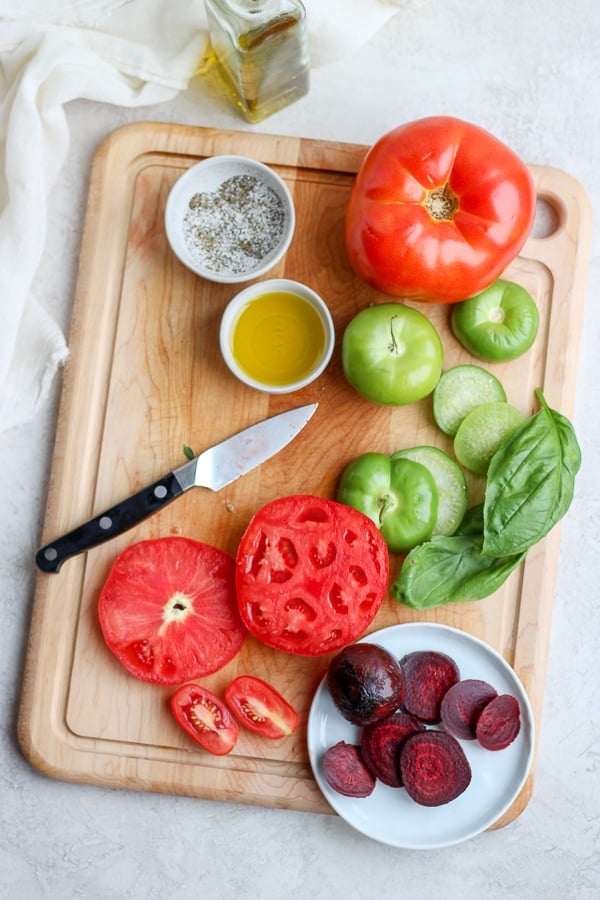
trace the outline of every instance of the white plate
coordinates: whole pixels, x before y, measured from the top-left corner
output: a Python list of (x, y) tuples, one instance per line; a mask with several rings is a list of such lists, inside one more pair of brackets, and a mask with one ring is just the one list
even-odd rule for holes
[(372, 794), (364, 799), (348, 798), (334, 791), (325, 780), (322, 771), (322, 759), (327, 748), (341, 740), (358, 744), (360, 729), (344, 719), (335, 706), (323, 678), (312, 702), (308, 722), (308, 753), (315, 778), (328, 803), (347, 823), (363, 834), (384, 844), (407, 849), (431, 849), (455, 844), (474, 837), (495, 823), (508, 809), (521, 791), (532, 764), (534, 744), (534, 722), (530, 703), (523, 687), (515, 672), (493, 648), (468, 633), (435, 623), (407, 623), (386, 628), (367, 635), (362, 641), (381, 645), (399, 658), (414, 650), (431, 650), (443, 652), (454, 659), (459, 668), (461, 678), (475, 678), (488, 681), (498, 692), (512, 694), (519, 702), (521, 710), (521, 728), (518, 737), (508, 748), (500, 751), (485, 750), (475, 741), (459, 741), (472, 767), (472, 781), (464, 793), (446, 805), (429, 808), (415, 803), (403, 788), (391, 788), (378, 782)]

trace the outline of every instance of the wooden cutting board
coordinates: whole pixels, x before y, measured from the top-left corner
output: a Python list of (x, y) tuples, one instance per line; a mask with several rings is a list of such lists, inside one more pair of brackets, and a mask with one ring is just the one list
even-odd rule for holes
[[(278, 455), (219, 494), (193, 490), (131, 532), (65, 564), (59, 574), (38, 576), (20, 711), (19, 732), (24, 755), (44, 774), (66, 780), (318, 812), (331, 812), (313, 780), (306, 751), (306, 720), (311, 698), (329, 660), (288, 657), (249, 638), (236, 660), (204, 682), (218, 694), (237, 673), (258, 673), (280, 690), (303, 715), (296, 735), (275, 743), (244, 733), (230, 756), (213, 758), (190, 741), (172, 721), (166, 702), (173, 691), (139, 682), (119, 665), (104, 645), (96, 619), (97, 596), (116, 554), (131, 542), (176, 533), (209, 542), (232, 554), (252, 513), (276, 495), (304, 492), (331, 497), (344, 464), (368, 449), (386, 453), (427, 442), (451, 450), (448, 440), (433, 425), (430, 397), (407, 408), (380, 408), (361, 399), (344, 380), (339, 356), (339, 339), (350, 318), (367, 303), (384, 299), (352, 274), (343, 247), (344, 213), (353, 178), (367, 149), (363, 146), (143, 122), (118, 129), (101, 145), (93, 165), (87, 211), (43, 538), (47, 543), (184, 462), (184, 444), (198, 452), (263, 417), (317, 399), (320, 409), (298, 438)], [(266, 277), (283, 276), (306, 282), (326, 299), (335, 320), (338, 348), (325, 375), (310, 387), (288, 397), (267, 396), (235, 382), (219, 356), (217, 337), (220, 315), (234, 288), (202, 281), (182, 266), (169, 250), (162, 223), (168, 190), (183, 171), (204, 157), (224, 153), (248, 155), (269, 164), (286, 180), (296, 203), (297, 232), (286, 258)], [(589, 203), (580, 185), (561, 171), (532, 166), (540, 201), (539, 226), (507, 274), (533, 293), (542, 319), (535, 348), (514, 363), (491, 367), (504, 384), (510, 401), (528, 415), (535, 410), (534, 389), (541, 386), (551, 407), (572, 415), (591, 226)], [(557, 526), (496, 594), (479, 603), (459, 604), (421, 614), (386, 599), (372, 629), (415, 620), (435, 621), (466, 630), (493, 645), (515, 669), (528, 692), (539, 729), (559, 541)], [(425, 309), (443, 337), (446, 367), (470, 360), (448, 331), (448, 307)], [(513, 820), (527, 804), (532, 790), (533, 774), (516, 802), (497, 825)], [(482, 482), (469, 477), (472, 503), (482, 497)]]

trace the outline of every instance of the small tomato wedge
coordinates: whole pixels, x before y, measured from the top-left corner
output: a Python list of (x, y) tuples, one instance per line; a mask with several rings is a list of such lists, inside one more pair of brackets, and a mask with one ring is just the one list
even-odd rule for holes
[(226, 688), (225, 697), (227, 703), (240, 723), (250, 730), (266, 738), (279, 739), (290, 735), (295, 732), (299, 724), (299, 714), (270, 684), (255, 676), (243, 675), (234, 679)]
[(239, 615), (235, 592), (235, 567), (233, 558), (215, 547), (183, 537), (169, 537), (142, 541), (127, 548), (117, 557), (100, 594), (98, 605), (99, 622), (107, 646), (131, 674), (143, 681), (164, 685), (175, 685), (213, 673), (229, 662), (241, 648), (247, 633)]
[(298, 655), (315, 657), (334, 651), (362, 635), (375, 617), (387, 592), (389, 569), (389, 553), (384, 539), (376, 525), (363, 513), (339, 502), (309, 495), (292, 495), (271, 500), (254, 515), (241, 539), (236, 559), (236, 585), (240, 614), (248, 629), (258, 640), (275, 649)]
[(170, 700), (171, 711), (176, 721), (189, 737), (209, 752), (219, 756), (228, 754), (235, 747), (239, 734), (239, 728), (227, 705), (219, 697), (209, 690), (197, 684), (185, 684), (178, 689)]

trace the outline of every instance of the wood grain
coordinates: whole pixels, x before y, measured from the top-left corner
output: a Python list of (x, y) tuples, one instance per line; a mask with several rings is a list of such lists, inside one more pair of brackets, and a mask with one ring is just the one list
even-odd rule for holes
[[(238, 657), (204, 683), (219, 693), (234, 675), (252, 671), (272, 682), (302, 713), (302, 726), (295, 736), (273, 743), (244, 732), (232, 755), (213, 758), (192, 744), (171, 719), (166, 703), (171, 691), (138, 682), (124, 671), (104, 646), (96, 619), (96, 598), (114, 558), (124, 546), (144, 538), (180, 533), (211, 543), (232, 554), (250, 516), (263, 502), (282, 494), (304, 491), (331, 497), (343, 465), (368, 449), (386, 452), (425, 442), (450, 450), (448, 439), (433, 426), (430, 398), (406, 408), (380, 408), (361, 400), (343, 380), (338, 341), (350, 317), (367, 304), (384, 298), (353, 276), (343, 248), (343, 218), (353, 177), (367, 149), (362, 146), (142, 122), (119, 129), (101, 145), (93, 165), (51, 479), (43, 542), (62, 534), (184, 462), (184, 444), (198, 452), (247, 425), (292, 406), (318, 399), (319, 411), (299, 437), (281, 453), (222, 492), (192, 491), (131, 532), (65, 564), (58, 575), (38, 575), (19, 719), (20, 744), (31, 763), (47, 775), (66, 780), (318, 812), (331, 812), (311, 776), (306, 749), (306, 719), (312, 695), (329, 662), (285, 656), (249, 638)], [(297, 209), (297, 232), (285, 259), (265, 277), (284, 276), (306, 282), (326, 299), (335, 321), (338, 348), (325, 375), (311, 386), (289, 397), (267, 396), (235, 382), (218, 355), (218, 321), (233, 288), (202, 281), (182, 266), (169, 250), (163, 229), (164, 200), (177, 177), (198, 159), (221, 153), (243, 153), (273, 166), (289, 185)], [(581, 187), (564, 172), (532, 166), (540, 200), (550, 207), (556, 224), (548, 235), (532, 237), (507, 273), (533, 294), (540, 311), (540, 332), (533, 350), (516, 362), (492, 367), (505, 385), (509, 400), (529, 415), (534, 409), (534, 389), (541, 385), (549, 403), (569, 416), (572, 412), (591, 229), (589, 203)], [(453, 605), (419, 615), (388, 598), (372, 628), (416, 620), (435, 621), (461, 628), (489, 642), (515, 668), (529, 695), (539, 730), (559, 540), (558, 526), (530, 555), (498, 593), (479, 603)], [(443, 338), (448, 366), (470, 359), (449, 333), (447, 307), (426, 309)], [(517, 801), (498, 825), (512, 821), (531, 797), (533, 774)], [(468, 478), (472, 503), (482, 496), (482, 479)]]

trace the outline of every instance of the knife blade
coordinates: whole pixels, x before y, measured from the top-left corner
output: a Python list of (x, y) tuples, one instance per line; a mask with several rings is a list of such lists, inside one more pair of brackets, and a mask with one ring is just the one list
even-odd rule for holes
[(317, 409), (318, 403), (312, 403), (271, 417), (253, 425), (207, 449), (194, 458), (128, 498), (38, 550), (35, 556), (37, 567), (47, 573), (56, 573), (66, 559), (96, 546), (130, 529), (165, 506), (191, 487), (203, 487), (213, 491), (218, 491), (278, 453), (302, 430)]

